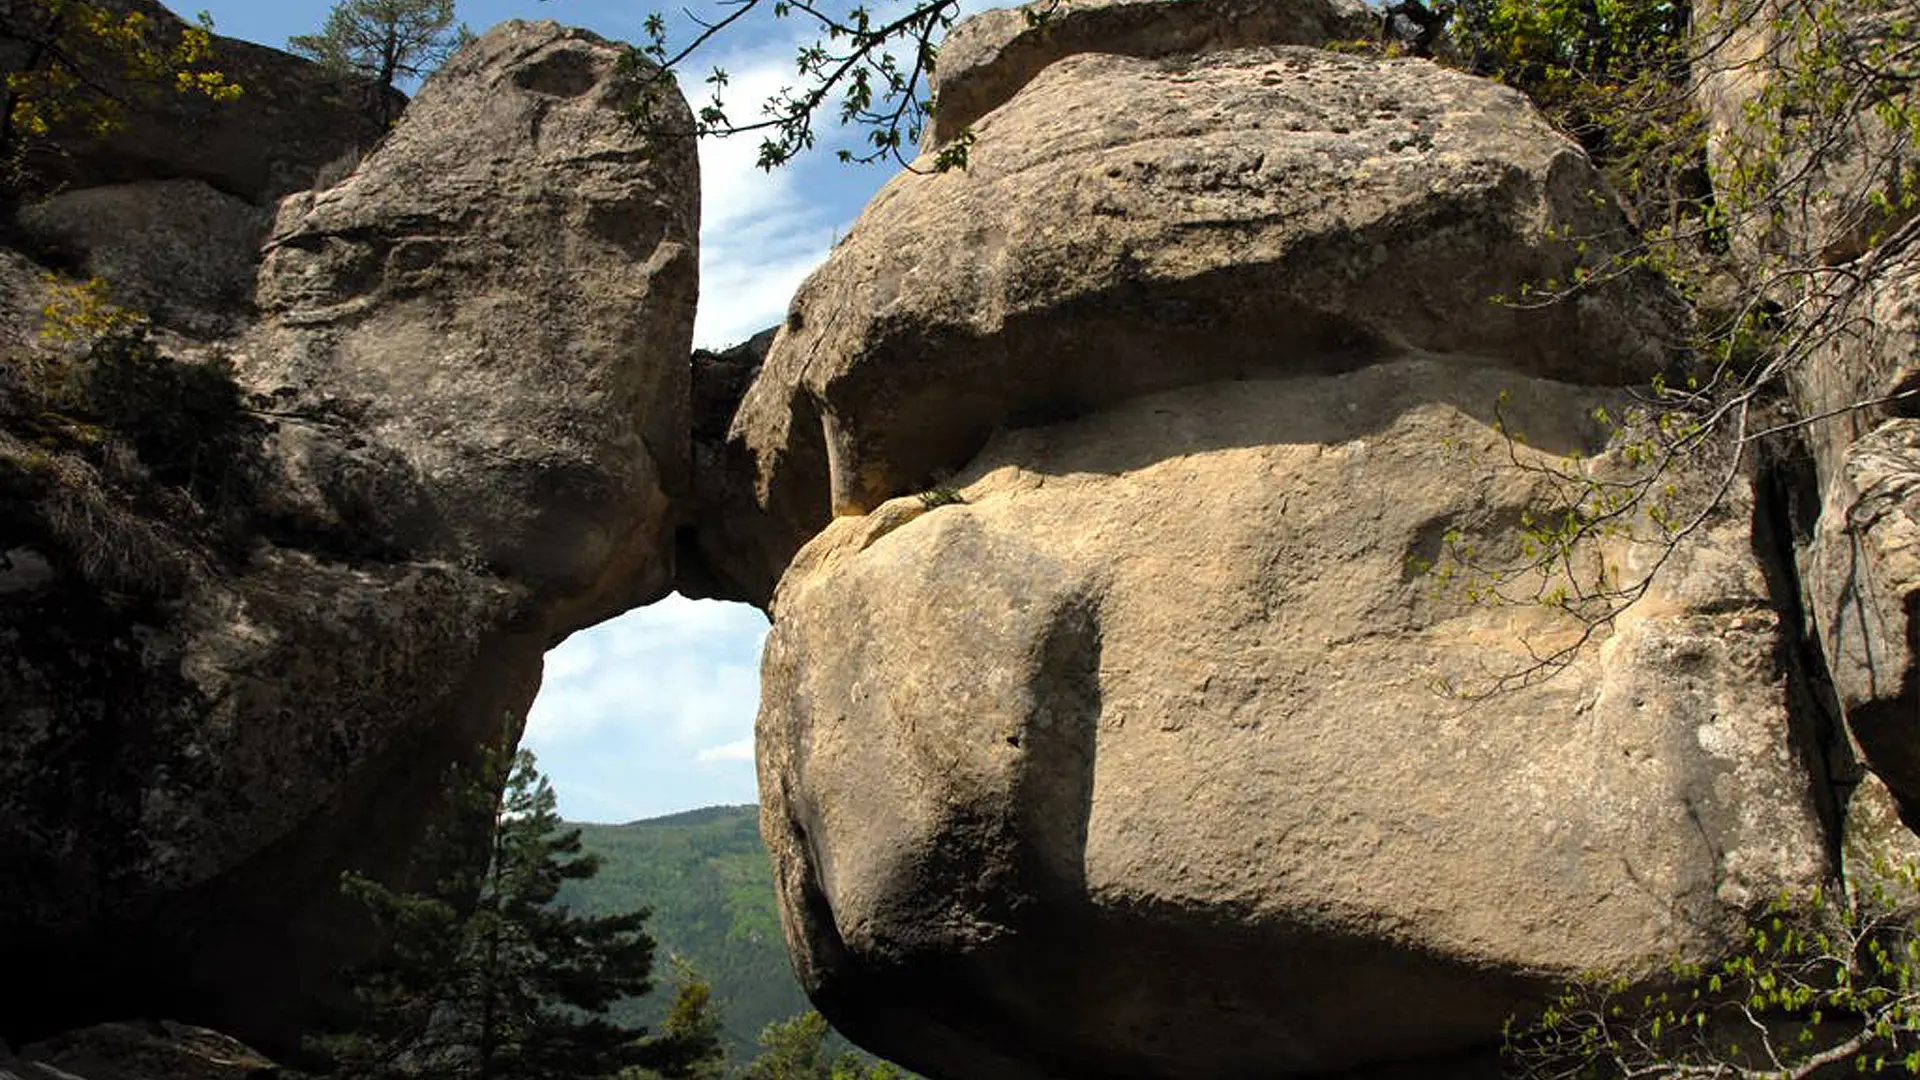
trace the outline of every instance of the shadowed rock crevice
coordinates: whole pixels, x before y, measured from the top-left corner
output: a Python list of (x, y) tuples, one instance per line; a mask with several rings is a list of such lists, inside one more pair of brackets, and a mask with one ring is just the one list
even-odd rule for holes
[(1788, 673), (1793, 737), (1809, 779), (1812, 797), (1824, 823), (1835, 865), (1841, 864), (1847, 804), (1863, 773), (1850, 742), (1825, 656), (1805, 606), (1806, 586), (1799, 578), (1797, 555), (1817, 534), (1819, 510), (1811, 494), (1819, 489), (1812, 457), (1803, 439), (1791, 434), (1778, 437), (1760, 449), (1755, 479), (1754, 548), (1768, 579), (1768, 592), (1782, 625), (1782, 667)]

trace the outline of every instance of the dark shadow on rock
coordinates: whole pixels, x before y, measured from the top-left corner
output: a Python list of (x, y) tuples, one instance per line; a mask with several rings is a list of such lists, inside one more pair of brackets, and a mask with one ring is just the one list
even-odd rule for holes
[[(1417, 354), (1392, 358), (1350, 370), (1288, 377), (1260, 376), (1216, 381), (1146, 396), (1060, 424), (1027, 430), (1004, 429), (952, 483), (963, 484), (1004, 463), (1043, 473), (1120, 474), (1180, 456), (1275, 445), (1337, 445), (1381, 434), (1415, 410), (1438, 405), (1471, 418), (1496, 435), (1510, 435), (1516, 444), (1559, 456), (1595, 454), (1606, 445), (1610, 430), (1592, 415), (1597, 404), (1618, 404), (1621, 392), (1528, 378), (1472, 358)], [(1446, 449), (1435, 445), (1436, 461)]]

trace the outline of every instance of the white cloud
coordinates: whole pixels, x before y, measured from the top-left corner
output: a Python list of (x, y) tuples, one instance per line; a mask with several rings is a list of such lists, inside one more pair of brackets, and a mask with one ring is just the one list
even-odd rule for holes
[[(768, 624), (760, 613), (744, 605), (689, 601), (677, 595), (572, 636), (548, 654), (546, 680), (529, 716), (524, 744), (535, 750), (558, 792), (563, 814), (574, 820), (628, 821), (703, 805), (750, 802), (756, 797), (750, 745), (758, 699), (758, 660)], [(739, 743), (749, 748), (744, 758), (731, 748)]]
[(703, 749), (695, 757), (696, 763), (705, 764), (728, 762), (752, 761), (754, 756), (754, 743), (751, 737)]
[(546, 745), (591, 738), (606, 728), (644, 723), (660, 728), (690, 752), (718, 733), (750, 726), (757, 703), (757, 663), (767, 624), (758, 612), (744, 606), (695, 601), (675, 596), (576, 634), (548, 653), (543, 688), (528, 717), (528, 738)]
[[(803, 192), (799, 166), (791, 165), (768, 172), (756, 166), (761, 133), (751, 132), (700, 141), (702, 188), (701, 300), (695, 326), (695, 341), (706, 347), (728, 346), (780, 321), (800, 280), (825, 257), (838, 223), (834, 210)], [(716, 62), (730, 74), (723, 100), (735, 124), (759, 119), (764, 102), (794, 79), (792, 60), (797, 41), (779, 39), (748, 52), (726, 55)]]

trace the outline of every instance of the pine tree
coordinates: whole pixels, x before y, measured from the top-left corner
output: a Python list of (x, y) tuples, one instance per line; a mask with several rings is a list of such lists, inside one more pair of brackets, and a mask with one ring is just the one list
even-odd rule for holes
[(331, 10), (319, 34), (293, 36), (288, 43), (289, 50), (341, 73), (361, 76), (373, 83), (372, 107), (382, 120), (392, 120), (390, 91), (400, 82), (424, 78), (472, 38), (467, 26), (456, 22), (454, 0), (341, 0)]
[(722, 1022), (712, 998), (712, 987), (684, 958), (674, 957), (673, 962), (676, 974), (676, 997), (658, 1033), (646, 1044), (649, 1064), (632, 1066), (620, 1073), (619, 1080), (717, 1080), (725, 1074), (725, 1054), (721, 1041)]
[(905, 1080), (907, 1073), (888, 1062), (863, 1060), (860, 1055), (848, 1049), (834, 1055), (826, 1043), (831, 1029), (823, 1016), (815, 1011), (808, 1011), (785, 1020), (769, 1024), (758, 1037), (762, 1053), (741, 1072), (741, 1080)]
[[(464, 846), (445, 837), (430, 838), (424, 858), (441, 870), (431, 893), (402, 892), (353, 874), (345, 888), (366, 905), (390, 946), (353, 978), (360, 1019), (351, 1031), (315, 1039), (314, 1048), (331, 1062), (333, 1075), (380, 1080), (579, 1080), (614, 1076), (628, 1066), (644, 1066), (667, 1080), (692, 1080), (718, 1050), (717, 1041), (694, 1038), (697, 1016), (684, 1019), (685, 1030), (654, 1039), (607, 1019), (610, 1005), (648, 992), (654, 942), (644, 931), (647, 910), (593, 918), (553, 904), (563, 882), (591, 877), (600, 869), (597, 857), (582, 854), (579, 830), (563, 828), (552, 786), (538, 771), (531, 751), (514, 755), (504, 789), (491, 803), (491, 832), (485, 874), (476, 880), (457, 869)], [(458, 785), (457, 799), (485, 807), (489, 786), (469, 782)]]

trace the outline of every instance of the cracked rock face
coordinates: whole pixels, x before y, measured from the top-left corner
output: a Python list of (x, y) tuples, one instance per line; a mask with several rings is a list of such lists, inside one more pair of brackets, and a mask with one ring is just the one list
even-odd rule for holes
[[(1920, 276), (1911, 265), (1910, 241), (1895, 239), (1912, 224), (1913, 208), (1870, 196), (1914, 165), (1914, 149), (1904, 133), (1887, 127), (1873, 110), (1864, 110), (1823, 132), (1817, 156), (1798, 153), (1778, 170), (1794, 184), (1736, 223), (1734, 254), (1772, 277), (1784, 266), (1834, 269), (1830, 278), (1810, 278), (1807, 311), (1834, 305), (1821, 316), (1834, 328), (1787, 369), (1784, 379), (1797, 415), (1811, 420), (1789, 436), (1805, 453), (1810, 474), (1796, 496), (1796, 561), (1810, 629), (1826, 662), (1833, 695), (1854, 747), (1896, 800), (1907, 821), (1920, 821), (1920, 680), (1916, 676), (1916, 642), (1920, 642), (1920, 421), (1909, 395), (1920, 383)], [(1782, 7), (1773, 0), (1715, 0), (1699, 12), (1702, 40), (1719, 43), (1699, 72), (1698, 103), (1709, 124), (1711, 162), (1722, 173), (1765, 152), (1769, 131), (1746, 111), (1763, 105), (1768, 86), (1801, 63), (1793, 53), (1805, 44), (1778, 32)], [(1886, 20), (1913, 16), (1916, 7), (1909, 3), (1875, 11), (1843, 10), (1826, 32), (1868, 40), (1887, 32)], [(1799, 308), (1802, 299), (1784, 291), (1774, 299)]]

